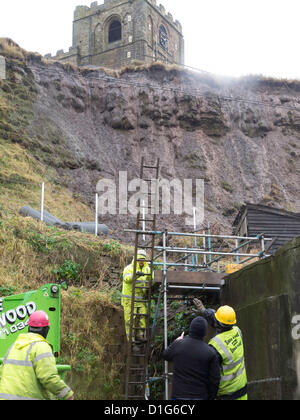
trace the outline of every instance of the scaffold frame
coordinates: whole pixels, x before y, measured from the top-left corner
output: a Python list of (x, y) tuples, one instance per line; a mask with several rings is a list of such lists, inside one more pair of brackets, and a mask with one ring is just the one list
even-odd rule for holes
[[(226, 235), (215, 235), (210, 233), (210, 228), (208, 228), (208, 233), (197, 233), (196, 229), (193, 233), (160, 231), (142, 230), (125, 229), (125, 233), (133, 233), (136, 235), (143, 235), (144, 241), (147, 236), (152, 238), (153, 249), (151, 262), (154, 268), (159, 267), (162, 271), (162, 282), (160, 288), (160, 296), (157, 303), (156, 316), (158, 311), (158, 306), (161, 299), (161, 293), (163, 296), (164, 339), (164, 349), (168, 349), (168, 293), (173, 287), (177, 292), (181, 290), (187, 293), (189, 290), (210, 291), (220, 292), (221, 287), (212, 286), (203, 284), (198, 286), (192, 285), (172, 285), (168, 284), (167, 273), (170, 268), (188, 271), (198, 271), (224, 273), (224, 278), (227, 274), (220, 269), (220, 261), (225, 258), (234, 257), (236, 264), (241, 265), (254, 259), (261, 259), (271, 256), (266, 253), (266, 243), (272, 241), (272, 238), (268, 238), (262, 233), (254, 237), (249, 237)], [(194, 247), (179, 247), (167, 245), (168, 239), (173, 237), (185, 237), (194, 238)], [(233, 249), (227, 252), (221, 250), (213, 251), (212, 239), (224, 241), (234, 241)], [(169, 364), (165, 360), (164, 369), (164, 373), (162, 378), (165, 382), (165, 399), (169, 401)], [(255, 252), (241, 252), (244, 247), (254, 245), (259, 246), (259, 251)], [(184, 254), (175, 262), (169, 260), (169, 255)], [(155, 329), (155, 324), (152, 327), (151, 339), (154, 339)], [(160, 239), (161, 245), (155, 245), (156, 239)], [(198, 246), (197, 240), (202, 240), (202, 247)], [(148, 378), (148, 387), (151, 382), (155, 378)], [(199, 256), (202, 256), (203, 262), (199, 264)], [(156, 261), (159, 257), (163, 261)], [(151, 346), (151, 342), (147, 345)]]

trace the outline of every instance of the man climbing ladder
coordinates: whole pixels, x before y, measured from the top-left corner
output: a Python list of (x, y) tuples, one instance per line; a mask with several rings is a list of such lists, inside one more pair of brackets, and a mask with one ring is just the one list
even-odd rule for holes
[[(144, 341), (145, 337), (147, 306), (147, 292), (149, 280), (149, 276), (151, 273), (150, 265), (145, 261), (147, 257), (146, 251), (142, 250), (138, 250), (137, 257), (136, 271), (137, 277), (135, 291), (134, 313), (139, 315), (134, 315), (133, 323), (136, 333), (132, 338), (137, 341)], [(125, 268), (123, 274), (122, 304), (124, 311), (125, 328), (126, 330), (127, 338), (129, 341), (131, 316), (133, 279), (134, 269), (134, 258), (132, 263)]]

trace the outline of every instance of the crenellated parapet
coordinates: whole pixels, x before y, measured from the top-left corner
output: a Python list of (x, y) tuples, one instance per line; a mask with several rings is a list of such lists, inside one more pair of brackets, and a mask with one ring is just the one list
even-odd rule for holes
[[(97, 1), (91, 2), (90, 7), (86, 6), (77, 6), (74, 13), (74, 21), (81, 19), (83, 19), (96, 13), (101, 13), (111, 8), (125, 2), (122, 0), (104, 0), (104, 3), (100, 4), (99, 5)], [(182, 25), (178, 20), (174, 20), (173, 15), (168, 12), (167, 14), (165, 7), (161, 4), (157, 5), (157, 0), (144, 0), (153, 6), (171, 25), (175, 26), (180, 33), (182, 33)]]
[(170, 24), (175, 25), (179, 32), (182, 33), (182, 27), (181, 23), (177, 20), (174, 21), (173, 16), (171, 13), (167, 13), (164, 6), (161, 4), (157, 5), (157, 1), (155, 0), (145, 0), (149, 3), (168, 21), (169, 21)]
[(100, 13), (112, 8), (112, 7), (124, 2), (121, 0), (104, 0), (104, 3), (100, 4), (99, 5), (97, 1), (91, 2), (90, 7), (86, 6), (77, 6), (74, 13), (74, 21), (85, 18), (92, 15), (96, 13)]
[(78, 64), (79, 58), (79, 52), (77, 47), (70, 47), (68, 51), (66, 52), (63, 50), (59, 50), (57, 51), (55, 56), (52, 56), (51, 54), (47, 54), (43, 57), (47, 59), (60, 61), (65, 62), (71, 62), (75, 64)]

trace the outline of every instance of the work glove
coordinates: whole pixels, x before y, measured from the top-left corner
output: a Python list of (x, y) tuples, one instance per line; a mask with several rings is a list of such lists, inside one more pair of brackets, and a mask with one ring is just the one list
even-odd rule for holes
[(179, 337), (174, 341), (178, 341), (184, 339), (185, 333), (183, 332), (180, 337)]
[(136, 274), (137, 278), (140, 277), (146, 276), (145, 275), (145, 273), (141, 272), (137, 272)]
[(194, 305), (195, 305), (197, 310), (201, 313), (205, 311), (206, 308), (205, 307), (203, 303), (200, 299), (194, 298), (193, 301)]

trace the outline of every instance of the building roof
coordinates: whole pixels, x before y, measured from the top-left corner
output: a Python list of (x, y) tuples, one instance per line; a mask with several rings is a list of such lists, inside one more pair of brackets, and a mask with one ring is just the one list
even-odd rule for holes
[(240, 227), (240, 223), (247, 215), (247, 222), (248, 236), (255, 236), (264, 232), (265, 236), (273, 239), (272, 243), (267, 244), (268, 253), (274, 254), (277, 250), (277, 249), (297, 236), (300, 236), (300, 213), (295, 213), (281, 209), (256, 204), (246, 203), (242, 207), (233, 224), (234, 235), (238, 233)]

